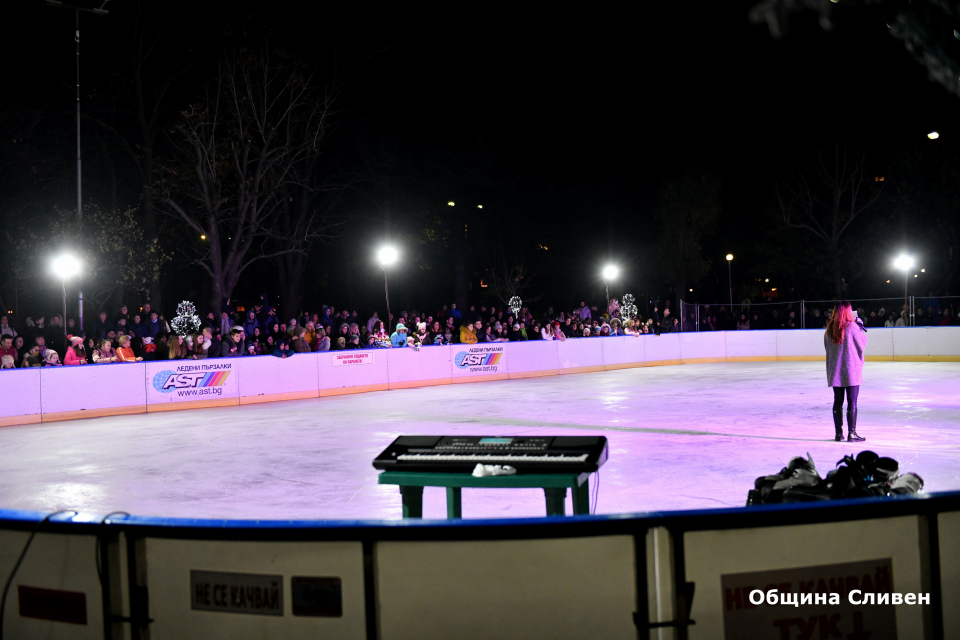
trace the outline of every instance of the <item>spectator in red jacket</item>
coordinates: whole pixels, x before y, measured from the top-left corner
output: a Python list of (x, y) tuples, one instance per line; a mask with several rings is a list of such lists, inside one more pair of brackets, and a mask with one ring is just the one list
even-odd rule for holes
[(3, 356), (8, 355), (12, 356), (15, 362), (17, 359), (17, 351), (13, 344), (13, 336), (4, 333), (0, 339), (0, 359)]

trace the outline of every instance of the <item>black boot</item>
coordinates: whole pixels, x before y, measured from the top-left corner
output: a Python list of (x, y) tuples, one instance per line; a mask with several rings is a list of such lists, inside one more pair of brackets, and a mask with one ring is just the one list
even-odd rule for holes
[(848, 407), (847, 413), (848, 431), (848, 442), (860, 442), (865, 441), (865, 438), (858, 435), (856, 431), (857, 409)]
[(842, 418), (843, 412), (842, 408), (833, 410), (833, 416), (835, 427), (835, 441), (842, 441), (843, 439)]

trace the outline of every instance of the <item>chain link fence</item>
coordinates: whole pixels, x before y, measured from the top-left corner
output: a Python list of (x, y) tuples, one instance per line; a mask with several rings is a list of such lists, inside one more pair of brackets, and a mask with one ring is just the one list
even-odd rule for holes
[[(802, 300), (793, 302), (755, 303), (747, 301), (731, 306), (727, 304), (694, 304), (681, 301), (681, 330), (685, 332), (692, 331), (715, 331), (789, 329), (811, 329), (824, 328), (828, 318), (837, 304), (836, 300)], [(957, 313), (960, 309), (960, 296), (925, 297), (911, 296), (907, 298), (887, 298), (848, 300), (868, 327), (950, 326), (958, 324)]]

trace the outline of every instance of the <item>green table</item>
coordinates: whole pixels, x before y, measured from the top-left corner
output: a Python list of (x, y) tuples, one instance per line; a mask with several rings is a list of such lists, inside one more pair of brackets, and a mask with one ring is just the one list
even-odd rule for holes
[(493, 476), (478, 478), (466, 473), (442, 473), (386, 471), (379, 475), (378, 484), (399, 485), (404, 518), (422, 518), (423, 488), (427, 486), (445, 487), (447, 494), (447, 519), (461, 518), (461, 491), (462, 487), (475, 488), (542, 488), (545, 494), (546, 516), (565, 515), (565, 500), (567, 488), (572, 489), (574, 515), (589, 515), (589, 474), (521, 474), (506, 476)]

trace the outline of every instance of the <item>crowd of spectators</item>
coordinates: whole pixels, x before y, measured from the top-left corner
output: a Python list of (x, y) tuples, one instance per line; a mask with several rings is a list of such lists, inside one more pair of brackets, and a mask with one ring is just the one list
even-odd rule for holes
[(668, 308), (645, 320), (638, 318), (623, 319), (615, 299), (606, 312), (582, 303), (577, 309), (556, 312), (551, 306), (542, 317), (535, 318), (526, 306), (517, 312), (492, 306), (473, 306), (461, 311), (456, 304), (445, 305), (435, 313), (405, 311), (384, 321), (375, 311), (366, 321), (354, 311), (324, 305), (319, 313), (304, 312), (295, 317), (282, 320), (264, 293), (250, 309), (225, 301), (218, 312), (211, 311), (201, 318), (201, 325), (185, 335), (176, 334), (163, 316), (147, 304), (134, 313), (125, 305), (111, 315), (104, 309), (82, 333), (72, 318), (64, 324), (59, 314), (49, 319), (26, 317), (21, 324), (10, 316), (0, 316), (0, 364), (3, 368), (74, 365), (267, 355), (286, 359), (299, 353), (374, 348), (395, 348), (535, 340), (556, 340), (623, 335), (638, 335), (679, 330), (678, 322), (671, 316)]
[[(662, 309), (654, 306), (649, 317), (624, 318), (616, 298), (603, 310), (582, 302), (575, 309), (558, 311), (551, 307), (537, 318), (527, 307), (518, 310), (472, 305), (463, 311), (455, 304), (445, 305), (434, 314), (415, 310), (384, 320), (375, 312), (365, 321), (354, 311), (324, 305), (319, 313), (304, 312), (290, 319), (280, 319), (264, 293), (250, 309), (225, 302), (217, 312), (211, 311), (201, 318), (200, 326), (182, 336), (171, 330), (170, 323), (147, 303), (136, 313), (124, 305), (112, 315), (102, 310), (88, 328), (81, 332), (72, 317), (64, 323), (59, 315), (17, 321), (9, 316), (0, 316), (0, 368), (33, 367), (268, 355), (286, 359), (300, 353), (376, 348), (418, 348), (431, 345), (512, 342), (532, 340), (560, 340), (617, 336), (635, 336), (686, 331), (811, 328), (823, 328), (832, 309), (804, 308), (802, 326), (797, 309), (761, 313), (758, 305), (742, 304), (737, 313), (724, 306), (702, 306), (699, 313), (691, 311), (683, 322), (672, 314), (668, 304)], [(917, 306), (913, 324), (921, 326), (957, 324), (949, 306), (930, 296)], [(877, 311), (858, 310), (867, 327), (904, 326), (903, 310), (888, 313), (882, 308)]]
[[(726, 305), (696, 305), (687, 305), (682, 326), (682, 331), (695, 331), (789, 329), (824, 329), (833, 310), (832, 303), (822, 307), (815, 303), (753, 304), (745, 300), (737, 309), (732, 309)], [(926, 298), (917, 298), (913, 318), (907, 305), (889, 311), (883, 306), (869, 310), (861, 306), (856, 310), (867, 328), (922, 326), (952, 326), (958, 324), (956, 316), (950, 305), (942, 304), (940, 299), (931, 295)]]

